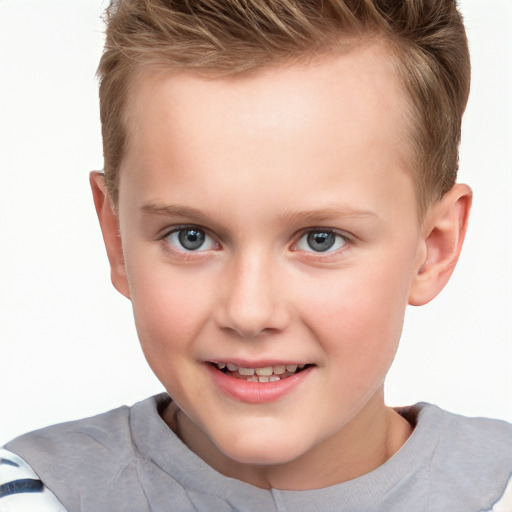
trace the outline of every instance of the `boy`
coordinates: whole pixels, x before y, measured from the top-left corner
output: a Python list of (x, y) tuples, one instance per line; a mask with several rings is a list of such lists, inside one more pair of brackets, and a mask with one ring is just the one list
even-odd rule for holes
[(27, 473), (3, 489), (9, 500), (18, 489), (41, 490), (63, 510), (510, 510), (512, 427), (498, 421), (464, 419), (424, 404), (397, 411), (384, 406), (383, 382), (397, 348), (406, 304), (422, 305), (436, 296), (450, 277), (462, 246), (471, 199), (469, 187), (455, 183), (461, 118), (469, 87), (469, 63), (463, 27), (453, 2), (306, 2), (253, 2), (195, 2), (167, 6), (162, 2), (117, 2), (111, 7), (105, 52), (99, 70), (106, 175), (92, 173), (91, 184), (109, 258), (114, 286), (132, 301), (139, 337), (148, 362), (169, 393), (93, 418), (28, 434), (6, 445), (5, 465)]

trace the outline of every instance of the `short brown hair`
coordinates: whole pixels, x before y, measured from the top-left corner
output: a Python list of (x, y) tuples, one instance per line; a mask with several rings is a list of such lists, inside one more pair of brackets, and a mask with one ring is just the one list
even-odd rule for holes
[(419, 203), (420, 213), (452, 187), (456, 180), (462, 115), (469, 95), (470, 69), (468, 45), (462, 19), (454, 0), (112, 0), (106, 12), (106, 43), (98, 70), (100, 82), (100, 106), (105, 164), (105, 180), (112, 199), (117, 204), (119, 169), (126, 149), (127, 137), (124, 117), (129, 87), (135, 73), (147, 66), (155, 65), (220, 75), (243, 73), (271, 64), (335, 52), (341, 41), (349, 37), (382, 37), (393, 50), (397, 72), (410, 98), (411, 138), (416, 159), (412, 166)]

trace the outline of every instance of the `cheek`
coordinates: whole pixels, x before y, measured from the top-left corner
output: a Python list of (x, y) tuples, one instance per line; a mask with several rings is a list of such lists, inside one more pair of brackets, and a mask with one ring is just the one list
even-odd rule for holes
[[(150, 266), (137, 264), (132, 267), (138, 272), (130, 272), (130, 266), (126, 265), (129, 276), (131, 297), (135, 321), (142, 348), (151, 366), (153, 360), (157, 360), (163, 364), (166, 359), (171, 362), (175, 355), (183, 351), (189, 346), (189, 342), (202, 327), (207, 317), (209, 292), (204, 285), (205, 279), (191, 278), (186, 272), (153, 262)], [(141, 270), (146, 268), (150, 271)]]
[(134, 288), (132, 299), (135, 322), (139, 339), (143, 353), (151, 369), (170, 395), (181, 403), (185, 395), (200, 396), (201, 390), (198, 386), (199, 380), (195, 378), (196, 372), (194, 351), (195, 347), (193, 342), (203, 327), (205, 320), (203, 295), (193, 292), (174, 280), (171, 286), (166, 286), (162, 280), (154, 281), (148, 279)]
[(375, 367), (387, 371), (396, 351), (401, 334), (408, 294), (408, 281), (398, 266), (393, 267), (381, 265), (349, 269), (331, 278), (320, 286), (309, 287), (309, 294), (303, 298), (304, 321), (310, 329), (315, 331), (326, 352), (331, 356), (346, 361), (350, 361), (355, 374), (364, 367)]

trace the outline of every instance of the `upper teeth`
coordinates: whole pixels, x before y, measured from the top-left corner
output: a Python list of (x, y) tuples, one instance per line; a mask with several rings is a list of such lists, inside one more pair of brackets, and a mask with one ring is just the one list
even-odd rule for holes
[(231, 363), (217, 363), (218, 368), (221, 369), (227, 368), (230, 371), (238, 371), (239, 375), (250, 376), (255, 375), (262, 376), (281, 375), (285, 373), (285, 371), (292, 373), (296, 372), (297, 368), (302, 369), (306, 365), (289, 364), (291, 365), (279, 365), (255, 368), (242, 367)]

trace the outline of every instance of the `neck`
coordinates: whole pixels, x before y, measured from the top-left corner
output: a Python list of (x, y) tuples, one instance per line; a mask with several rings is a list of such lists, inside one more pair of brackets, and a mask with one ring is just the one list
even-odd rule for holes
[(286, 490), (301, 490), (321, 488), (351, 480), (370, 472), (384, 463), (398, 451), (412, 432), (412, 427), (406, 420), (393, 410), (384, 405), (382, 393), (378, 396), (374, 396), (361, 412), (339, 432), (321, 442), (295, 460), (280, 464), (268, 465), (257, 465), (240, 463), (224, 455), (212, 442), (174, 403), (164, 412), (164, 419), (187, 446), (213, 468), (226, 476), (237, 479), (261, 488), (274, 488)]

